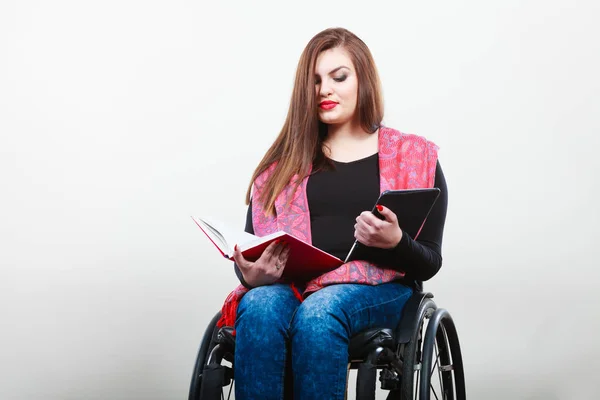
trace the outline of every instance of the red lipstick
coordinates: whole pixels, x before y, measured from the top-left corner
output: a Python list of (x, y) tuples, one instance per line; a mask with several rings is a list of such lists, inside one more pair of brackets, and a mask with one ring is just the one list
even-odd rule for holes
[(331, 101), (324, 101), (319, 104), (319, 107), (324, 110), (330, 110), (336, 107), (338, 103)]

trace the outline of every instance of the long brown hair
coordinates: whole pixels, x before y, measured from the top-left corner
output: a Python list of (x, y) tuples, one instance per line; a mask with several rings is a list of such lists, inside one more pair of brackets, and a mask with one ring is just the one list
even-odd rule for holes
[(286, 119), (278, 136), (254, 171), (246, 196), (246, 205), (250, 202), (252, 187), (255, 179), (276, 161), (277, 165), (262, 189), (260, 200), (268, 214), (273, 213), (275, 200), (296, 173), (300, 179), (294, 184), (298, 185), (307, 176), (312, 165), (318, 170), (328, 164), (322, 148), (328, 127), (318, 119), (315, 73), (315, 66), (318, 55), (323, 51), (338, 47), (344, 48), (349, 54), (358, 78), (358, 90), (357, 109), (360, 126), (367, 132), (373, 132), (380, 126), (383, 116), (383, 103), (379, 76), (371, 52), (363, 41), (351, 32), (343, 28), (330, 28), (319, 33), (312, 38), (303, 50), (298, 64), (290, 103)]

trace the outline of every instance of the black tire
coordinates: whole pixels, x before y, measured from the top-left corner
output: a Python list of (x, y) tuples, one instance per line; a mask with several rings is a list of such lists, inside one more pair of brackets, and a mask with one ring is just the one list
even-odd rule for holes
[(209, 323), (205, 331), (196, 359), (190, 386), (189, 396), (188, 400), (200, 400), (201, 379), (203, 370), (210, 352), (215, 345), (216, 326), (217, 322), (221, 315), (219, 311)]
[(456, 391), (456, 400), (466, 400), (466, 389), (464, 367), (458, 335), (456, 327), (452, 318), (448, 314), (449, 318), (443, 324), (448, 335), (447, 337), (452, 359), (452, 363), (454, 368), (454, 379)]
[(414, 400), (418, 399), (418, 390), (421, 364), (422, 350), (422, 345), (424, 337), (423, 327), (427, 319), (431, 317), (437, 308), (435, 302), (430, 298), (425, 298), (419, 309), (418, 323), (413, 332), (410, 342), (404, 345), (404, 350), (401, 355), (403, 363), (403, 367), (401, 379), (400, 400)]
[[(423, 343), (421, 380), (419, 390), (419, 400), (430, 400), (432, 392), (437, 400), (465, 400), (466, 396), (462, 358), (456, 330), (452, 319), (448, 311), (443, 309), (437, 309), (431, 317)], [(437, 376), (432, 376), (437, 369)]]

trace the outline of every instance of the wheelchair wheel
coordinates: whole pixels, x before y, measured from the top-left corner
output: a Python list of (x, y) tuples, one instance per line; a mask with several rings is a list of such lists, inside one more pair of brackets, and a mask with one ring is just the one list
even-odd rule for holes
[(464, 372), (457, 332), (449, 312), (443, 309), (437, 309), (431, 317), (428, 325), (423, 344), (422, 356), (421, 381), (419, 390), (420, 400), (429, 400), (433, 395), (436, 399), (461, 400), (466, 400), (466, 392), (464, 378)]
[[(456, 330), (448, 312), (443, 309), (439, 309), (431, 299), (426, 299), (419, 311), (419, 321), (410, 342), (402, 349), (403, 372), (401, 380), (401, 387), (400, 400), (428, 400), (432, 398), (439, 400), (466, 400), (463, 366)], [(395, 395), (393, 399), (399, 399)]]
[(434, 301), (430, 298), (425, 298), (418, 311), (417, 324), (408, 343), (400, 347), (400, 356), (402, 360), (402, 370), (400, 396), (387, 397), (388, 399), (401, 400), (415, 400), (419, 398), (418, 393), (421, 364), (422, 344), (424, 336), (424, 328), (428, 320), (433, 314), (437, 307)]
[(233, 392), (233, 381), (232, 354), (228, 351), (227, 346), (220, 345), (217, 336), (220, 329), (215, 326), (220, 316), (220, 311), (213, 318), (208, 325), (203, 337), (196, 360), (190, 386), (189, 396), (189, 400), (219, 400), (232, 398)]

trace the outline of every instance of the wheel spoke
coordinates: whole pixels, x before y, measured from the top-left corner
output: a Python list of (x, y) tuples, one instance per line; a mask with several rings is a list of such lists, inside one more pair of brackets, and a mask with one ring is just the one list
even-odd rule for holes
[(234, 382), (232, 381), (230, 386), (228, 396), (228, 400), (231, 399), (232, 390), (233, 388)]
[(430, 384), (431, 391), (432, 391), (436, 399), (437, 400), (439, 400), (439, 397), (438, 397), (432, 384)]
[(419, 388), (419, 384), (420, 370), (417, 371), (417, 376), (415, 388), (415, 394), (414, 398), (417, 399)]
[[(441, 366), (441, 361), (438, 367), (438, 374), (440, 385), (440, 389), (442, 390), (442, 394), (444, 394), (443, 380)], [(432, 374), (430, 376), (433, 374), (433, 370), (440, 360), (440, 359), (438, 348), (437, 341), (436, 339), (435, 344), (436, 361), (432, 370)]]
[[(442, 390), (442, 394), (444, 394), (446, 392), (444, 387), (444, 383), (441, 369), (439, 367), (438, 369), (438, 373), (440, 385), (440, 389)], [(445, 395), (444, 396), (445, 398)]]
[(439, 355), (437, 345), (437, 340), (434, 344), (435, 353), (436, 357), (436, 360), (433, 366), (432, 365), (432, 369), (430, 372), (430, 379), (438, 363), (439, 359)]
[[(434, 371), (438, 365), (438, 363), (440, 360), (438, 348), (437, 343), (435, 340), (434, 344), (435, 358), (436, 356), (435, 362), (430, 372), (430, 386), (435, 398), (439, 400), (437, 395), (433, 386), (432, 379), (431, 380)], [(442, 380), (440, 368), (438, 366), (438, 370), (440, 382), (440, 388), (442, 385)], [(442, 394), (443, 392), (443, 387), (442, 389)]]
[[(443, 327), (441, 327), (442, 331), (437, 332), (437, 337), (434, 343), (435, 361), (429, 375), (430, 381), (430, 386), (431, 390), (434, 394), (436, 399), (439, 399), (435, 391), (432, 376), (437, 366), (439, 383), (439, 389), (443, 400), (448, 399), (448, 390), (453, 390), (445, 387), (444, 371), (452, 371), (453, 367), (450, 360), (445, 360), (451, 364), (447, 365), (444, 365), (445, 355), (447, 351), (447, 345), (445, 331)], [(439, 337), (441, 333), (442, 337)]]

